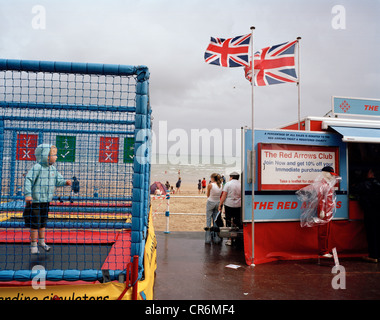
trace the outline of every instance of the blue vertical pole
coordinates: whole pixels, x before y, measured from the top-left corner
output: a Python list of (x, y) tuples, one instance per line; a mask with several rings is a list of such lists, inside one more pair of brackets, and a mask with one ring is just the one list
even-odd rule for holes
[(170, 191), (168, 190), (166, 191), (166, 195), (165, 197), (167, 201), (167, 208), (165, 213), (166, 221), (166, 228), (164, 232), (165, 234), (169, 234), (170, 232), (169, 226), (170, 212), (169, 206), (170, 200)]
[(43, 144), (44, 143), (43, 138), (44, 140), (44, 136), (42, 132), (38, 132), (38, 145)]
[(10, 186), (9, 195), (12, 196), (14, 195), (15, 177), (16, 165), (17, 137), (17, 132), (15, 131), (12, 132), (11, 150), (11, 154), (10, 171)]
[(4, 144), (4, 121), (2, 120), (0, 120), (0, 197), (1, 199), (2, 191), (2, 184), (3, 162)]
[(149, 112), (148, 103), (149, 70), (145, 67), (139, 67), (137, 74), (136, 97), (135, 141), (134, 147), (133, 180), (132, 207), (131, 252), (132, 257), (136, 255), (140, 256), (139, 263), (139, 276), (143, 269), (143, 261), (144, 243), (146, 226), (147, 206), (149, 194), (149, 185), (147, 188), (149, 169), (150, 155), (149, 151), (150, 137), (150, 121), (148, 121)]

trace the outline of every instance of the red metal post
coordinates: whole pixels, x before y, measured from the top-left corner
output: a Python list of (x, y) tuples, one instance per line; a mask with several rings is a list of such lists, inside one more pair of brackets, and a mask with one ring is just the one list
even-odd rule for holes
[(132, 263), (128, 263), (127, 266), (126, 271), (125, 288), (121, 294), (118, 298), (117, 300), (121, 300), (130, 287), (131, 287), (132, 283), (130, 279), (130, 274), (132, 270)]
[(134, 255), (133, 258), (133, 263), (131, 277), (131, 282), (133, 286), (132, 296), (132, 300), (137, 300), (138, 292), (138, 271), (139, 257), (138, 255)]

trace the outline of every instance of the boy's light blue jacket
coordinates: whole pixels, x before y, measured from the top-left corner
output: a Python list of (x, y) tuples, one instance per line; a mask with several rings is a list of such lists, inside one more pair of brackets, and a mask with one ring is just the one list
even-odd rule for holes
[(24, 191), (25, 197), (31, 196), (34, 202), (42, 203), (43, 202), (50, 202), (54, 196), (55, 187), (60, 186), (66, 186), (66, 181), (53, 165), (49, 165), (48, 161), (48, 157), (50, 152), (51, 144), (40, 144), (35, 150), (35, 154), (37, 163), (30, 169), (26, 176), (24, 186)]

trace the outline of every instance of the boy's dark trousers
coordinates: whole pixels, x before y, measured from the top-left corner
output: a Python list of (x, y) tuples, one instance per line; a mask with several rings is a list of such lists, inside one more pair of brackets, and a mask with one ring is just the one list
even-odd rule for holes
[(24, 219), (26, 227), (28, 227), (32, 229), (36, 229), (45, 228), (47, 223), (49, 208), (49, 204), (48, 202), (40, 203), (33, 202), (32, 204), (28, 203), (26, 205), (23, 214)]

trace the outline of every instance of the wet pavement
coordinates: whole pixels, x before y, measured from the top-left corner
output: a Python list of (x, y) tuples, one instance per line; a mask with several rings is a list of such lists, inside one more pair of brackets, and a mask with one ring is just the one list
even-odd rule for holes
[[(155, 300), (286, 300), (354, 300), (369, 300), (380, 299), (380, 264), (369, 263), (357, 258), (345, 258), (339, 259), (340, 265), (344, 267), (346, 274), (345, 281), (346, 289), (334, 289), (332, 283), (337, 282), (338, 285), (343, 285), (343, 276), (337, 281), (340, 272), (332, 273), (334, 265), (333, 259), (323, 261), (319, 265), (316, 259), (293, 261), (279, 261), (257, 265), (253, 267), (246, 265), (243, 249), (224, 245), (205, 245), (203, 232), (174, 232), (167, 234), (156, 232), (157, 242), (157, 267), (154, 294)], [(230, 264), (239, 265), (239, 269), (232, 269), (225, 267)]]

